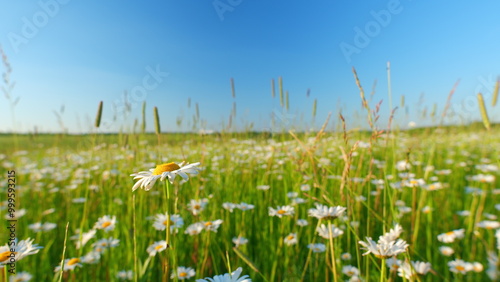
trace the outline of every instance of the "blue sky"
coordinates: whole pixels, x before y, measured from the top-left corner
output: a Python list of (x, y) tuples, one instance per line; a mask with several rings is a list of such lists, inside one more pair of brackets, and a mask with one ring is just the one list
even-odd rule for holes
[[(4, 95), (0, 99), (0, 132), (16, 131), (31, 132), (36, 127), (41, 132), (56, 132), (61, 130), (55, 111), (61, 116), (64, 128), (73, 133), (91, 132), (99, 100), (104, 102), (103, 119), (106, 123), (99, 131), (131, 130), (134, 119), (140, 118), (142, 101), (147, 101), (147, 129), (153, 132), (152, 107), (158, 106), (163, 131), (184, 131), (192, 129), (196, 102), (199, 106), (201, 122), (196, 128), (219, 130), (228, 123), (234, 101), (237, 108), (234, 129), (241, 129), (252, 122), (258, 130), (270, 128), (272, 116), (276, 126), (319, 127), (330, 111), (333, 115), (332, 126), (338, 123), (338, 112), (341, 108), (350, 128), (367, 126), (351, 68), (355, 67), (368, 97), (373, 84), (377, 79), (376, 91), (371, 101), (372, 106), (382, 100), (380, 127), (385, 128), (390, 110), (387, 89), (386, 62), (391, 61), (392, 107), (400, 106), (400, 96), (405, 94), (405, 107), (397, 110), (397, 123), (404, 128), (412, 120), (422, 127), (441, 120), (423, 119), (420, 114), (426, 106), (430, 112), (435, 102), (440, 116), (449, 93), (456, 81), (460, 79), (450, 110), (457, 115), (445, 119), (445, 123), (459, 123), (480, 119), (476, 96), (479, 91), (485, 96), (491, 118), (498, 121), (498, 108), (490, 107), (491, 93), (499, 72), (500, 23), (498, 16), (500, 2), (494, 1), (459, 3), (455, 1), (313, 1), (218, 0), (214, 1), (104, 1), (42, 0), (38, 1), (8, 2), (0, 12), (0, 43), (12, 66), (11, 80), (16, 83), (10, 96), (20, 99), (14, 110), (14, 122), (12, 116), (12, 108)], [(281, 108), (279, 98), (271, 98), (271, 80), (281, 76), (291, 98), (288, 112)], [(125, 90), (132, 110), (126, 116), (122, 109)], [(311, 115), (314, 99), (318, 99), (318, 113), (314, 123)], [(236, 98), (231, 96), (230, 78), (235, 78)], [(175, 122), (179, 118), (183, 119), (180, 128)]]

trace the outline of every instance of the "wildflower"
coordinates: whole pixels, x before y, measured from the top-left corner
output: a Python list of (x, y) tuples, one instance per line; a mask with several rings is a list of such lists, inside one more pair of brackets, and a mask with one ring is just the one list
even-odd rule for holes
[(397, 271), (401, 266), (402, 262), (396, 258), (394, 257), (386, 259), (386, 264), (388, 268), (389, 266), (390, 271), (393, 272)]
[(340, 258), (342, 259), (340, 260), (348, 261), (352, 259), (352, 255), (351, 254), (346, 252), (347, 253), (342, 253)]
[[(63, 268), (64, 271), (73, 270), (77, 267), (82, 267), (82, 263), (81, 265), (80, 260), (81, 262), (80, 258), (73, 258), (69, 259), (65, 259), (64, 261)], [(61, 266), (59, 265), (55, 268), (54, 272), (60, 272), (61, 270)]]
[(459, 230), (455, 230), (440, 234), (437, 237), (438, 241), (445, 243), (451, 243), (455, 241), (455, 239), (462, 239), (465, 235), (465, 229), (457, 229)]
[(224, 203), (222, 204), (224, 205), (222, 205), (224, 209), (228, 210), (229, 212), (233, 212), (234, 208), (238, 207), (237, 206), (237, 204), (226, 202)]
[(277, 209), (272, 209), (274, 208), (269, 207), (269, 216), (277, 216), (281, 218), (281, 217), (286, 216), (290, 216), (294, 214), (294, 208), (290, 206), (278, 206)]
[(307, 220), (303, 219), (298, 219), (296, 223), (298, 225), (302, 227), (307, 226), (309, 224)]
[(90, 252), (85, 255), (85, 256), (81, 258), (81, 262), (87, 264), (95, 264), (99, 262), (101, 255), (101, 253), (97, 251), (90, 251)]
[(335, 238), (341, 236), (344, 232), (338, 228), (334, 225), (330, 224), (332, 225), (326, 226), (325, 224), (321, 224), (316, 230), (320, 236), (326, 239), (330, 239)]
[(402, 182), (403, 186), (413, 188), (417, 187), (421, 187), (425, 185), (425, 181), (422, 179), (411, 179), (407, 180), (403, 180)]
[(344, 265), (342, 269), (342, 273), (350, 277), (355, 276), (359, 276), (359, 271), (356, 267), (349, 265)]
[(439, 246), (439, 251), (445, 256), (450, 256), (454, 253), (454, 249), (450, 247), (446, 246), (441, 246), (440, 248)]
[(159, 178), (162, 182), (166, 177), (172, 184), (178, 174), (180, 176), (187, 181), (189, 178), (188, 174), (192, 174), (195, 175), (199, 173), (200, 168), (198, 167), (200, 164), (199, 162), (191, 164), (183, 164), (185, 163), (177, 164), (173, 162), (157, 165), (156, 168), (147, 171), (143, 171), (129, 175), (134, 177), (134, 179), (139, 179), (132, 188), (132, 191), (134, 191), (140, 187), (147, 191), (149, 191)]
[(467, 272), (472, 270), (472, 264), (469, 263), (459, 259), (455, 259), (455, 260), (448, 262), (448, 264), (450, 271), (455, 273), (466, 274)]
[(479, 227), (487, 229), (495, 229), (500, 228), (500, 222), (496, 221), (485, 220), (478, 223), (477, 222), (477, 227)]
[(296, 233), (291, 233), (284, 238), (284, 242), (285, 244), (290, 246), (291, 245), (297, 244), (298, 241)]
[(398, 274), (400, 277), (404, 277), (406, 279), (412, 279), (416, 277), (418, 275), (424, 275), (428, 273), (431, 269), (431, 264), (427, 262), (413, 261), (411, 261), (411, 265), (406, 260), (398, 269)]
[(248, 239), (245, 238), (241, 236), (237, 236), (239, 237), (234, 237), (232, 240), (232, 241), (235, 245), (235, 247), (239, 247), (240, 245), (244, 245), (248, 243)]
[(26, 282), (31, 280), (33, 276), (30, 273), (26, 272), (17, 272), (19, 273), (10, 276), (9, 278), (9, 282)]
[(184, 222), (181, 216), (177, 214), (172, 214), (168, 220), (169, 217), (167, 213), (164, 214), (158, 214), (155, 216), (155, 220), (153, 224), (153, 227), (157, 230), (165, 230), (168, 222), (170, 227), (170, 231), (173, 232), (174, 228), (176, 231), (184, 225)]
[(187, 227), (185, 231), (185, 234), (188, 234), (192, 236), (195, 235), (200, 234), (204, 227), (203, 223), (199, 222), (192, 224)]
[(328, 206), (317, 203), (315, 204), (316, 208), (309, 209), (308, 211), (308, 215), (320, 219), (334, 219), (338, 217), (343, 214), (343, 212), (347, 209), (344, 207), (339, 206), (333, 207), (328, 207)]
[(475, 181), (483, 183), (491, 183), (495, 182), (495, 176), (493, 175), (478, 174), (478, 175), (469, 176), (466, 178), (470, 181)]
[(154, 256), (159, 252), (160, 252), (164, 250), (168, 247), (168, 245), (163, 239), (162, 241), (158, 241), (154, 243), (147, 248), (147, 252), (149, 253), (149, 256)]
[(190, 267), (178, 266), (176, 271), (172, 272), (171, 277), (171, 279), (173, 279), (177, 277), (178, 280), (182, 280), (189, 279), (194, 276), (195, 276), (195, 271), (194, 269)]
[(317, 243), (313, 244), (309, 244), (307, 247), (313, 251), (315, 253), (325, 252), (326, 248), (326, 246), (324, 244), (320, 243)]
[(367, 252), (362, 255), (366, 255), (372, 252), (376, 257), (381, 258), (387, 258), (395, 256), (399, 254), (404, 253), (409, 245), (404, 240), (400, 239), (388, 241), (382, 235), (377, 242), (373, 241), (371, 237), (366, 237), (367, 242), (359, 241), (359, 244), (361, 244)]
[(113, 230), (115, 227), (117, 221), (116, 220), (116, 216), (111, 217), (107, 215), (104, 216), (99, 218), (95, 225), (94, 226), (95, 229), (102, 229), (107, 232)]
[(472, 265), (472, 269), (473, 271), (478, 273), (483, 271), (484, 269), (483, 265), (479, 262), (474, 262), (470, 265)]
[(443, 184), (439, 182), (435, 182), (433, 183), (428, 185), (424, 185), (422, 188), (428, 191), (434, 191), (439, 190), (444, 188)]
[(250, 282), (252, 281), (249, 277), (248, 275), (240, 276), (242, 272), (242, 267), (238, 267), (234, 272), (221, 275), (217, 275), (212, 278), (197, 279), (196, 282)]
[(112, 237), (108, 238), (101, 239), (92, 244), (92, 247), (94, 247), (94, 250), (98, 252), (103, 252), (107, 249), (109, 248), (113, 248), (119, 245), (120, 240)]
[(270, 188), (270, 186), (268, 185), (259, 185), (256, 187), (258, 190), (262, 190), (266, 191), (264, 190), (269, 190)]
[(497, 279), (500, 275), (500, 273), (498, 269), (498, 257), (495, 252), (491, 251), (488, 253), (487, 261), (488, 259), (488, 268), (486, 272), (488, 276), (491, 280), (497, 280)]
[[(15, 244), (13, 245), (6, 244), (6, 245), (0, 247), (0, 266), (10, 263), (12, 253), (15, 254), (14, 258), (15, 262), (17, 262), (26, 256), (35, 254), (39, 252), (39, 249), (44, 248), (32, 243), (35, 240), (29, 238), (18, 242), (16, 237), (14, 241)], [(11, 252), (13, 247), (15, 252)]]
[(204, 199), (194, 200), (196, 199), (191, 199), (189, 204), (188, 205), (188, 210), (195, 216), (199, 215), (205, 208), (208, 203), (208, 199), (206, 198), (202, 198)]
[(250, 209), (254, 209), (255, 206), (251, 204), (248, 204), (243, 202), (239, 204), (238, 203), (237, 208), (243, 211), (250, 210)]
[(133, 280), (134, 276), (133, 275), (133, 271), (131, 270), (121, 270), (123, 271), (119, 271), (116, 275), (117, 278), (121, 280)]
[(309, 189), (311, 189), (309, 184), (303, 184), (300, 186), (300, 190), (306, 192), (311, 190)]
[(76, 248), (79, 249), (80, 247), (85, 245), (90, 239), (94, 238), (96, 231), (95, 229), (92, 229), (87, 232), (83, 233), (82, 236), (81, 241), (80, 242), (80, 237), (79, 230), (77, 230), (77, 234), (70, 237), (71, 240), (76, 240)]
[(223, 222), (223, 220), (219, 219), (218, 220), (212, 221), (208, 221), (202, 222), (203, 225), (205, 230), (215, 232), (217, 232), (218, 229)]
[(289, 192), (288, 194), (287, 192), (287, 197), (290, 198), (294, 198), (298, 197), (298, 192)]

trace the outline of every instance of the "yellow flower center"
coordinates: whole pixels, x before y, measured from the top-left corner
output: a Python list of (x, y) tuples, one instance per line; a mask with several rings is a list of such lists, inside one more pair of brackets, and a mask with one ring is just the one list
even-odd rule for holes
[(451, 231), (444, 234), (448, 235), (446, 236), (451, 236), (455, 234), (453, 233), (455, 232)]
[(187, 273), (185, 272), (181, 272), (179, 275), (179, 277), (187, 277)]
[(169, 220), (165, 220), (163, 223), (166, 227), (168, 223), (171, 227), (174, 223), (174, 222), (170, 220), (169, 222)]
[(464, 271), (465, 269), (466, 268), (460, 265), (459, 265), (455, 267), (457, 268), (456, 269), (459, 271)]
[(164, 164), (158, 165), (157, 165), (153, 172), (153, 175), (160, 175), (164, 172), (168, 172), (173, 171), (180, 169), (180, 166), (173, 162), (172, 162)]
[(280, 209), (280, 210), (276, 212), (281, 215), (282, 215), (286, 213), (286, 211), (282, 209)]
[[(11, 252), (9, 251), (5, 251), (7, 252), (0, 253), (0, 262), (2, 262), (7, 261), (7, 260), (11, 254)], [(14, 252), (14, 254), (17, 254), (17, 252)]]
[(104, 228), (105, 228), (111, 225), (111, 222), (107, 221), (107, 222), (102, 223), (101, 227)]
[(163, 248), (163, 245), (159, 245), (155, 247), (155, 250), (159, 250)]
[(202, 208), (201, 207), (199, 204), (195, 204), (193, 207), (193, 209), (197, 210)]
[(289, 235), (288, 237), (287, 235), (287, 240), (293, 240), (294, 238), (294, 236), (293, 235)]
[(207, 227), (212, 225), (212, 223), (211, 222), (207, 222), (206, 221), (205, 226), (207, 226)]
[(79, 258), (72, 258), (74, 259), (70, 259), (68, 263), (68, 266), (73, 265), (81, 261), (80, 260)]

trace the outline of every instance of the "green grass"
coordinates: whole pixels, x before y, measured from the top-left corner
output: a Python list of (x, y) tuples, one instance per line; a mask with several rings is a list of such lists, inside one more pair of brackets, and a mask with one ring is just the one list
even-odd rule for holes
[[(27, 271), (34, 276), (33, 281), (50, 281), (57, 276), (53, 269), (61, 262), (66, 225), (69, 221), (68, 236), (73, 236), (81, 226), (85, 232), (92, 228), (99, 217), (106, 215), (117, 216), (116, 228), (108, 233), (101, 230), (80, 250), (76, 249), (74, 240), (67, 240), (66, 258), (80, 257), (92, 250), (91, 245), (99, 239), (113, 237), (120, 240), (119, 246), (105, 251), (97, 264), (85, 264), (80, 268), (63, 274), (63, 281), (94, 281), (117, 280), (116, 273), (121, 270), (133, 270), (135, 258), (141, 268), (148, 258), (147, 247), (155, 241), (165, 240), (165, 231), (156, 231), (147, 218), (166, 211), (165, 206), (183, 218), (184, 224), (177, 234), (170, 234), (172, 247), (152, 257), (142, 276), (137, 274), (138, 281), (158, 281), (165, 277), (165, 267), (185, 266), (195, 268), (197, 278), (223, 274), (240, 267), (255, 281), (331, 281), (335, 279), (331, 260), (330, 242), (318, 236), (315, 230), (319, 220), (307, 216), (316, 201), (331, 206), (347, 206), (345, 217), (331, 221), (345, 233), (332, 241), (338, 281), (349, 279), (342, 272), (342, 266), (351, 265), (360, 269), (360, 276), (368, 281), (381, 278), (381, 260), (370, 254), (363, 257), (358, 242), (368, 236), (375, 240), (399, 222), (405, 230), (400, 237), (410, 244), (407, 252), (397, 258), (432, 263), (432, 272), (418, 278), (424, 281), (462, 280), (477, 281), (488, 279), (485, 271), (463, 275), (450, 273), (447, 263), (457, 257), (469, 262), (479, 262), (488, 269), (487, 252), (497, 253), (495, 231), (477, 227), (477, 223), (485, 219), (485, 214), (498, 215), (496, 190), (499, 182), (486, 183), (470, 180), (469, 176), (484, 174), (498, 175), (498, 171), (483, 173), (475, 166), (484, 163), (499, 166), (500, 134), (495, 126), (488, 132), (476, 127), (445, 127), (393, 132), (391, 138), (370, 139), (370, 132), (348, 132), (346, 140), (343, 133), (326, 133), (315, 140), (316, 133), (286, 134), (242, 133), (201, 136), (194, 134), (163, 134), (159, 145), (155, 134), (63, 135), (0, 135), (0, 147), (5, 179), (8, 170), (17, 170), (16, 209), (26, 209), (26, 215), (17, 220), (18, 239), (35, 238), (35, 243), (45, 248), (17, 263), (17, 271)], [(170, 187), (170, 201), (166, 202), (164, 182), (158, 181), (150, 191), (131, 191), (134, 181), (129, 174), (154, 168), (155, 164), (184, 161), (202, 163), (203, 171), (180, 186), (179, 179)], [(408, 172), (427, 183), (440, 182), (446, 187), (436, 191), (427, 191), (419, 187), (395, 189), (390, 186), (403, 180), (396, 168), (397, 161), (408, 160), (412, 165)], [(268, 208), (291, 204), (287, 192), (297, 192), (306, 202), (295, 206), (295, 215), (279, 218), (268, 216)], [(186, 227), (195, 222), (217, 219), (224, 220), (217, 233), (206, 231), (194, 236), (184, 234)], [(449, 244), (437, 241), (438, 234), (461, 228), (465, 228), (465, 238)], [(190, 200), (208, 198), (206, 209), (196, 216), (186, 208)], [(35, 233), (27, 226), (37, 222), (50, 222), (58, 224), (54, 230)], [(255, 208), (247, 211), (235, 210), (230, 212), (221, 206), (225, 202), (254, 204)], [(307, 247), (311, 242), (324, 243), (327, 250), (323, 253), (311, 253)], [(299, 244), (288, 246), (283, 243), (283, 238), (291, 233), (297, 234)], [(456, 253), (449, 258), (440, 254), (438, 247), (444, 245), (452, 247)], [(232, 237), (246, 237), (249, 242), (234, 251)], [(466, 193), (467, 186), (483, 189), (483, 194)], [(371, 180), (382, 179), (384, 188), (377, 190)], [(396, 204), (403, 204), (412, 210), (408, 213), (402, 214)], [(383, 278), (402, 280), (387, 269)], [(309, 226), (299, 227), (295, 222), (300, 218), (308, 220)], [(357, 141), (371, 143), (371, 148), (355, 147)], [(449, 175), (437, 175), (436, 170), (452, 169)], [(340, 260), (342, 253), (351, 253), (352, 260)], [(312, 190), (304, 192), (300, 190), (301, 184), (309, 184)], [(470, 216), (463, 217), (456, 214), (464, 209), (470, 211)], [(87, 198), (86, 203), (72, 203), (74, 198)], [(421, 211), (424, 206), (432, 207), (432, 212), (426, 214)], [(267, 191), (258, 190), (257, 185), (270, 185)], [(2, 188), (2, 201), (6, 200), (6, 183)], [(134, 233), (137, 241), (137, 257), (134, 257)], [(56, 211), (46, 216), (41, 212), (52, 208)], [(6, 242), (8, 234), (2, 232), (0, 239)], [(88, 190), (93, 185), (98, 185), (99, 191)], [(359, 227), (351, 227), (352, 221), (359, 222)], [(136, 229), (133, 228), (135, 204)], [(343, 160), (342, 151), (348, 155)]]

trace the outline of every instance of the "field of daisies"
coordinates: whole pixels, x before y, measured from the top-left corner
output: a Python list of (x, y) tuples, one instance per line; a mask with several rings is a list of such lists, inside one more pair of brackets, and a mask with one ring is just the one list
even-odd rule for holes
[[(438, 127), (415, 130), (371, 133), (356, 131), (334, 132), (235, 134), (130, 134), (73, 136), (69, 135), (0, 135), (0, 165), (3, 169), (0, 208), (4, 222), (0, 238), (5, 245), (0, 246), (1, 281), (378, 281), (484, 281), (500, 279), (499, 260), (500, 241), (499, 200), (500, 133), (495, 126), (489, 131), (479, 128)], [(8, 196), (8, 179), (10, 171), (15, 171), (15, 196)], [(11, 249), (8, 225), (15, 221), (15, 248)], [(8, 216), (15, 210), (15, 218)]]

